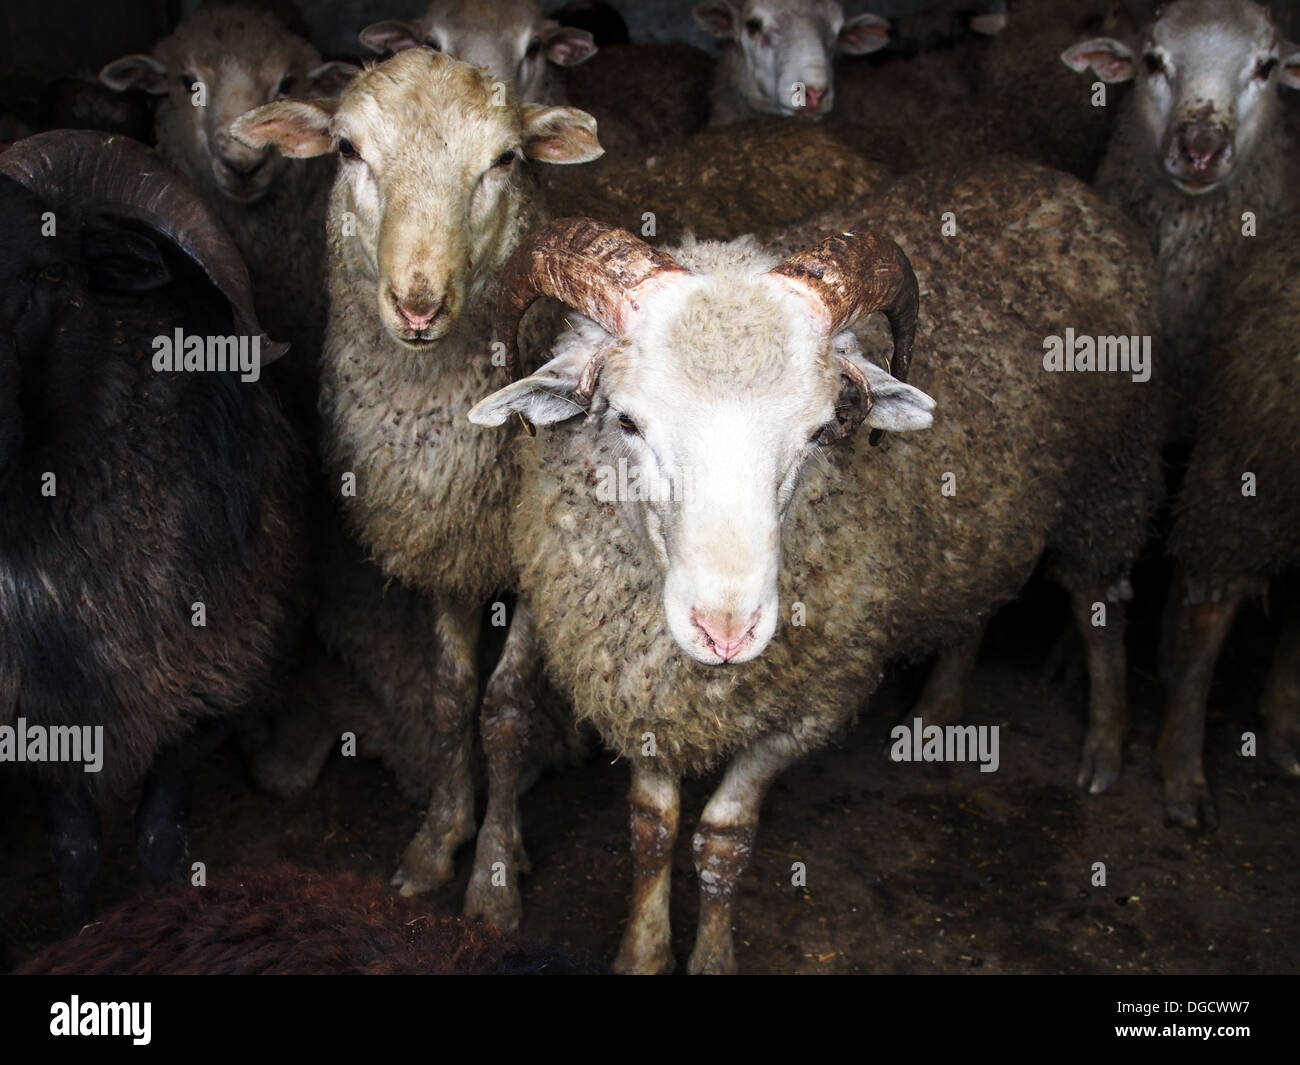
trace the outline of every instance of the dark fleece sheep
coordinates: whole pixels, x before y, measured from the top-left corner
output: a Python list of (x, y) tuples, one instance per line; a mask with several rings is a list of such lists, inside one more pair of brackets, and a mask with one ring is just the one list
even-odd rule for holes
[(557, 948), (532, 946), (481, 921), (453, 916), (352, 873), (324, 874), (282, 867), (232, 877), (228, 882), (200, 887), (175, 885), (117, 906), (76, 934), (43, 950), (17, 971), (29, 975), (208, 975), (585, 974), (605, 971), (576, 961)]
[[(177, 875), (184, 854), (183, 791), (213, 723), (229, 719), (263, 695), (302, 608), (299, 570), (303, 463), (271, 394), (231, 372), (154, 371), (155, 337), (252, 335), (273, 355), (252, 314), (248, 277), (233, 242), (185, 183), (153, 152), (126, 138), (61, 130), (29, 138), (0, 157), (4, 245), (0, 266), (0, 725), (103, 726), (103, 771), (89, 774), (77, 763), (33, 763), (48, 803), (56, 857), (70, 921), (87, 917), (99, 853), (98, 807), (111, 796), (126, 793), (153, 768), (137, 815), (143, 863), (156, 882)], [(58, 236), (42, 235), (51, 218)]]

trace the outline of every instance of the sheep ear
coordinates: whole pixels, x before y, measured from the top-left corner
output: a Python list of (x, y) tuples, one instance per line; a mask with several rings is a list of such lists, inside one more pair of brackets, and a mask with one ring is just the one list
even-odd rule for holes
[(422, 46), (427, 36), (422, 27), (416, 23), (397, 20), (385, 20), (371, 24), (360, 32), (359, 40), (376, 53), (397, 52)]
[(350, 63), (339, 61), (328, 61), (314, 68), (307, 75), (312, 97), (335, 98), (339, 96), (354, 77), (360, 72), (360, 68)]
[(1091, 68), (1104, 82), (1111, 83), (1125, 82), (1133, 78), (1136, 67), (1133, 50), (1127, 45), (1113, 38), (1095, 38), (1076, 43), (1061, 54), (1062, 61), (1074, 71), (1081, 73)]
[(855, 341), (850, 345), (842, 344), (837, 337), (834, 350), (837, 355), (857, 368), (866, 378), (872, 393), (873, 404), (862, 423), (871, 428), (893, 432), (905, 432), (926, 429), (932, 425), (935, 401), (921, 390), (899, 381), (883, 369), (863, 356)]
[(1295, 44), (1284, 43), (1281, 50), (1278, 75), (1279, 83), (1293, 89), (1300, 89), (1300, 51)]
[(524, 122), (524, 153), (528, 158), (550, 163), (569, 164), (586, 162), (599, 157), (605, 153), (598, 140), (596, 119), (589, 114), (576, 108), (564, 106), (552, 107), (526, 103), (521, 105)]
[(698, 5), (692, 11), (693, 17), (698, 26), (707, 33), (718, 39), (729, 39), (736, 36), (739, 16), (733, 4), (726, 0), (712, 0)]
[(846, 20), (838, 36), (839, 47), (845, 54), (858, 55), (868, 54), (883, 48), (889, 41), (890, 24), (889, 20), (877, 15), (867, 13), (857, 15)]
[(154, 95), (163, 95), (168, 91), (166, 66), (146, 54), (131, 54), (106, 64), (99, 72), (99, 81), (115, 91), (122, 92), (135, 88)]
[(549, 61), (561, 66), (575, 66), (591, 58), (598, 50), (592, 34), (587, 31), (550, 22), (544, 31), (545, 52)]
[(574, 399), (583, 371), (590, 361), (590, 350), (580, 345), (573, 345), (571, 349), (542, 366), (535, 374), (515, 382), (483, 399), (467, 412), (469, 421), (480, 426), (493, 427), (501, 425), (518, 412), (534, 425), (546, 425), (561, 422), (584, 413), (588, 404)]
[(264, 105), (240, 116), (231, 124), (231, 134), (242, 143), (255, 148), (272, 145), (286, 157), (303, 158), (318, 156), (330, 151), (333, 144), (329, 125), (338, 106), (337, 100), (283, 100)]

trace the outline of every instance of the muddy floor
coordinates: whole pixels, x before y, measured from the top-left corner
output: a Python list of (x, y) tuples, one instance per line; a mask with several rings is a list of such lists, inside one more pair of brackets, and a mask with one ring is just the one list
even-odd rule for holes
[[(1165, 826), (1153, 754), (1161, 708), (1161, 691), (1152, 674), (1153, 620), (1133, 623), (1133, 720), (1123, 777), (1110, 794), (1090, 798), (1072, 786), (1087, 700), (1083, 685), (1039, 676), (1065, 608), (1047, 595), (1003, 613), (987, 639), (967, 702), (967, 723), (1001, 726), (1000, 769), (983, 775), (975, 765), (890, 763), (888, 730), (905, 716), (920, 679), (917, 669), (893, 672), (850, 734), (797, 767), (776, 785), (765, 806), (755, 858), (740, 894), (735, 925), (739, 967), (751, 972), (1086, 972), (1247, 973), (1299, 971), (1300, 783), (1281, 777), (1264, 758), (1240, 756), (1241, 733), (1260, 730), (1254, 705), (1270, 648), (1271, 630), (1258, 610), (1239, 623), (1222, 661), (1208, 725), (1207, 769), (1218, 803), (1222, 827), (1204, 836)], [(192, 850), (215, 878), (225, 869), (289, 862), (317, 869), (352, 869), (387, 878), (420, 818), (420, 810), (403, 801), (386, 772), (374, 763), (335, 757), (312, 792), (296, 801), (275, 801), (252, 789), (234, 745), (223, 748), (197, 779)], [(525, 833), (535, 871), (524, 881), (525, 933), (592, 957), (611, 959), (621, 933), (630, 878), (625, 803), (627, 767), (598, 756), (581, 769), (543, 777), (524, 801)], [(0, 778), (0, 907), (16, 959), (56, 936), (58, 909), (36, 804), (10, 772)], [(691, 946), (696, 908), (688, 838), (711, 785), (697, 780), (686, 789), (673, 890), (674, 947), (682, 966)], [(126, 821), (119, 819), (108, 840), (101, 901), (108, 905), (141, 889)], [(456, 907), (467, 881), (471, 852), (461, 852), (457, 880), (435, 900)], [(792, 885), (795, 862), (806, 867), (806, 886)], [(1096, 862), (1105, 863), (1105, 886), (1093, 886)]]

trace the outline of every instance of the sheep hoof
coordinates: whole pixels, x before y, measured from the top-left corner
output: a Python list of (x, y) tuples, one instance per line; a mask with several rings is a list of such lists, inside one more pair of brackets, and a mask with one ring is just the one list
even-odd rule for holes
[(516, 878), (509, 878), (508, 882), (500, 886), (493, 886), (490, 873), (481, 876), (476, 868), (468, 886), (464, 906), (464, 915), (481, 919), (503, 931), (512, 932), (517, 929), (522, 919), (522, 900)]
[(1100, 794), (1111, 788), (1120, 776), (1122, 767), (1122, 742), (1106, 735), (1095, 735), (1090, 732), (1085, 741), (1080, 767), (1076, 782), (1078, 788), (1086, 790), (1091, 794)]
[(1296, 757), (1300, 749), (1300, 722), (1279, 727), (1277, 724), (1270, 724), (1267, 739), (1267, 746), (1270, 759), (1283, 774), (1292, 777), (1300, 777), (1300, 760)]
[(627, 975), (666, 975), (673, 971), (676, 963), (666, 935), (643, 936), (636, 934), (636, 924), (629, 924), (624, 934), (613, 968), (616, 973)]
[(1218, 827), (1218, 816), (1214, 801), (1206, 784), (1202, 781), (1185, 784), (1166, 784), (1166, 820), (1169, 825), (1192, 830), (1211, 831)]
[(729, 975), (737, 973), (733, 948), (728, 942), (724, 947), (712, 948), (698, 943), (688, 962), (688, 972), (692, 975)]

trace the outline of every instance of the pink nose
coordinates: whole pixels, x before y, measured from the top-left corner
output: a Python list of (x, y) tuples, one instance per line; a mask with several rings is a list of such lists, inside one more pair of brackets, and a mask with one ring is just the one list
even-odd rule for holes
[(417, 331), (423, 330), (433, 323), (446, 309), (446, 298), (436, 302), (429, 297), (415, 297), (401, 301), (394, 292), (391, 296), (395, 308), (399, 315), (410, 328)]
[(811, 111), (815, 111), (819, 110), (828, 93), (828, 89), (824, 88), (819, 89), (807, 88), (805, 91), (805, 109)]
[(749, 620), (737, 620), (734, 615), (728, 614), (718, 617), (710, 617), (701, 613), (698, 609), (693, 609), (691, 614), (692, 620), (698, 630), (703, 634), (713, 650), (724, 662), (731, 660), (750, 642), (758, 622), (758, 611)]

